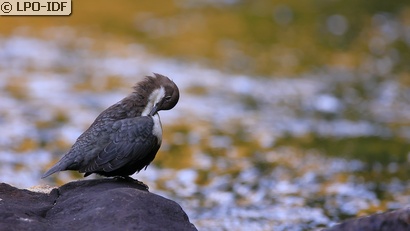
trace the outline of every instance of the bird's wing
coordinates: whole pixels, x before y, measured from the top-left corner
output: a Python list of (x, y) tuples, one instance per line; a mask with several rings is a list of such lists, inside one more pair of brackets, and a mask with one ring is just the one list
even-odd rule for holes
[(110, 135), (110, 140), (103, 150), (100, 151), (98, 155), (85, 166), (80, 169), (80, 172), (94, 172), (99, 171), (110, 172), (120, 168), (130, 162), (140, 160), (146, 157), (157, 145), (157, 138), (152, 133), (154, 123), (151, 117), (144, 116), (142, 117), (130, 118), (117, 121), (113, 124), (113, 131)]
[(115, 122), (109, 120), (103, 121), (96, 121), (82, 134), (81, 134), (71, 148), (69, 152), (62, 157), (58, 162), (42, 176), (43, 178), (48, 176), (54, 173), (59, 171), (70, 170), (77, 170), (81, 169), (82, 163), (88, 163), (98, 155), (110, 141), (110, 134), (114, 132), (113, 125)]

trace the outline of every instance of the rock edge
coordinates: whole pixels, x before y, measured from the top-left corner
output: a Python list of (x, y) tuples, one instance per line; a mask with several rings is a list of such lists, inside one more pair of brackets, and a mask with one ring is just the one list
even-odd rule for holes
[(0, 230), (93, 230), (190, 230), (197, 230), (194, 225), (190, 223), (188, 216), (176, 202), (150, 192), (142, 186), (132, 182), (109, 178), (105, 179), (75, 181), (53, 189), (48, 194), (16, 188), (4, 183), (0, 183)]
[(386, 230), (402, 231), (406, 231), (410, 230), (410, 206), (407, 207), (388, 212), (374, 214), (367, 216), (357, 218), (353, 218), (348, 220), (329, 228), (322, 230), (325, 231), (340, 231), (344, 230), (355, 231), (382, 231)]

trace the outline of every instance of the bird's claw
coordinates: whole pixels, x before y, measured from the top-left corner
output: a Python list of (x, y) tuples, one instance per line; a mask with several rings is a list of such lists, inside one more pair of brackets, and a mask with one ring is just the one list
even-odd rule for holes
[(130, 182), (132, 182), (144, 187), (148, 192), (149, 189), (148, 185), (140, 181), (129, 176), (117, 176), (115, 177), (114, 178), (114, 179)]

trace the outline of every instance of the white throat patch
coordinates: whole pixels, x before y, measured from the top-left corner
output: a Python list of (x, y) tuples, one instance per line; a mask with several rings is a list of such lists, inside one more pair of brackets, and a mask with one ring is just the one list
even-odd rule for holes
[(160, 88), (155, 90), (151, 93), (149, 97), (148, 102), (141, 115), (142, 116), (147, 116), (150, 112), (154, 106), (156, 104), (164, 97), (165, 93), (165, 89), (162, 87)]
[(153, 118), (154, 124), (152, 132), (154, 136), (156, 136), (158, 140), (157, 143), (159, 145), (161, 145), (162, 139), (162, 127), (159, 115), (157, 114), (156, 114), (151, 118)]

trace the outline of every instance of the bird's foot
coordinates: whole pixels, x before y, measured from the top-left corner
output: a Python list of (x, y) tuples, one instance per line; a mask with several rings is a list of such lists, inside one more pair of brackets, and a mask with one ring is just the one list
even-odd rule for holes
[(137, 184), (143, 187), (148, 191), (149, 189), (149, 187), (144, 183), (140, 181), (129, 176), (117, 176), (113, 178), (119, 180), (123, 181), (132, 182)]

